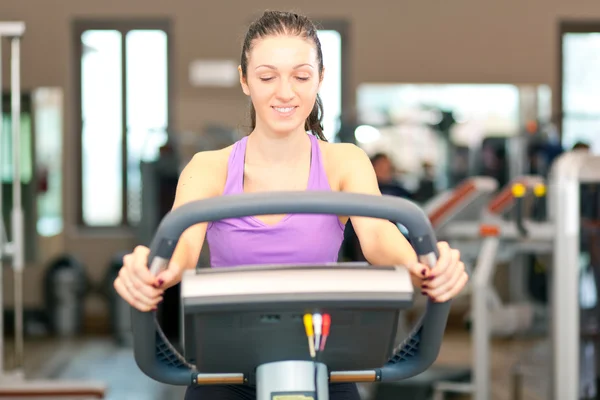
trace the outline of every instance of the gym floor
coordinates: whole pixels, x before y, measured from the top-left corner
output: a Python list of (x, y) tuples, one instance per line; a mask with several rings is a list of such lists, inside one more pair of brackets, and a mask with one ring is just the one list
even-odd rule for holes
[[(25, 370), (29, 378), (60, 378), (82, 380), (98, 380), (108, 384), (107, 400), (123, 400), (135, 398), (148, 400), (171, 399), (182, 399), (185, 389), (156, 383), (141, 373), (135, 363), (131, 349), (116, 347), (110, 337), (89, 337), (72, 341), (54, 340), (26, 341), (25, 346)], [(538, 344), (539, 340), (513, 339), (515, 340), (495, 340), (492, 347), (492, 400), (511, 400), (511, 369), (519, 357)], [(463, 330), (450, 328), (443, 343), (440, 355), (437, 362), (438, 365), (459, 365), (464, 366), (470, 363), (471, 347), (469, 334)], [(523, 383), (522, 400), (540, 400), (546, 398), (544, 383), (534, 377), (525, 377)], [(12, 342), (8, 341), (6, 352), (7, 367), (11, 368)], [(466, 395), (459, 398), (470, 399), (471, 396)]]

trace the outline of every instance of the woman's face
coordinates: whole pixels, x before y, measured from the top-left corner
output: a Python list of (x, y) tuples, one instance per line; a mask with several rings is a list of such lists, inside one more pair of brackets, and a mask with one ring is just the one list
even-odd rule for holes
[(240, 67), (240, 79), (244, 93), (251, 97), (256, 113), (256, 127), (262, 129), (266, 129), (277, 134), (287, 134), (299, 130), (304, 131), (304, 123), (312, 110), (323, 78), (319, 74), (319, 68), (317, 54), (313, 43), (297, 36), (286, 36), (282, 35), (263, 38), (256, 40), (248, 57), (247, 76), (243, 78)]

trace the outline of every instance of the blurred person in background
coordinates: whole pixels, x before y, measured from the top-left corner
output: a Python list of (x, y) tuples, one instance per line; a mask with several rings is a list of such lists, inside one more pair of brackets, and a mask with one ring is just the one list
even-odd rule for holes
[(415, 201), (423, 203), (431, 199), (436, 194), (435, 183), (435, 170), (433, 164), (427, 161), (422, 162), (423, 175), (419, 181), (419, 185), (417, 190), (415, 194)]
[(390, 195), (409, 199), (413, 199), (413, 194), (403, 187), (403, 186), (396, 178), (396, 169), (390, 157), (384, 153), (378, 153), (371, 157), (371, 162), (373, 166), (381, 193), (384, 195)]

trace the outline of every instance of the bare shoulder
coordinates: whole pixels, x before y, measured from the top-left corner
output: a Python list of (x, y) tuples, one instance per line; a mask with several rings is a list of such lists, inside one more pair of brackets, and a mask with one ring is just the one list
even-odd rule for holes
[(234, 146), (230, 146), (219, 150), (205, 151), (196, 153), (184, 168), (180, 175), (179, 181), (179, 185), (192, 187), (196, 190), (200, 190), (207, 196), (213, 196), (220, 195), (225, 184), (227, 173), (227, 168), (229, 156)]
[(201, 167), (205, 168), (210, 165), (214, 168), (219, 169), (227, 167), (227, 162), (230, 154), (233, 148), (233, 145), (222, 149), (216, 150), (197, 152), (192, 158), (189, 163), (185, 168), (190, 167), (194, 169)]
[(354, 173), (354, 171), (363, 169), (367, 166), (371, 165), (369, 158), (363, 149), (351, 143), (332, 143), (319, 141), (320, 147), (323, 157), (324, 164), (331, 188), (337, 188), (337, 190), (343, 190), (348, 176)]
[(336, 168), (350, 168), (357, 163), (361, 164), (365, 162), (370, 162), (369, 157), (363, 149), (352, 143), (337, 143), (321, 142), (321, 148), (327, 160), (327, 162), (337, 166)]

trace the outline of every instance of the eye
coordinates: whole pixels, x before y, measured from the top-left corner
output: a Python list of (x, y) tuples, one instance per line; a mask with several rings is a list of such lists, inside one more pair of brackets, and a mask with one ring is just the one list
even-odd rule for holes
[(268, 81), (272, 80), (274, 78), (272, 77), (261, 77), (260, 80), (265, 82)]
[(307, 77), (297, 77), (298, 80), (303, 81), (307, 81), (311, 78)]

